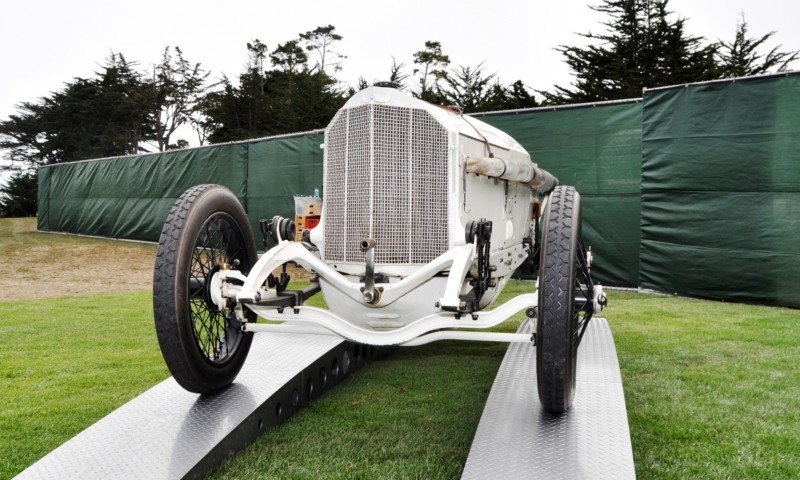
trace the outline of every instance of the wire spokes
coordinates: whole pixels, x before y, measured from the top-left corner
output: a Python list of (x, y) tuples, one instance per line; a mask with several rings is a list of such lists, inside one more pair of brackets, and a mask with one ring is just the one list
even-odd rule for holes
[(587, 257), (587, 253), (584, 244), (580, 240), (577, 251), (574, 298), (573, 317), (574, 323), (573, 340), (574, 348), (577, 349), (594, 312), (594, 285), (590, 273)]
[(237, 223), (228, 214), (220, 212), (209, 217), (199, 231), (192, 253), (192, 258), (188, 276), (188, 304), (190, 317), (196, 344), (207, 361), (217, 365), (225, 364), (232, 358), (239, 345), (242, 333), (238, 330), (233, 310), (221, 310), (211, 299), (209, 288), (213, 275), (224, 265), (235, 269), (234, 260), (242, 260), (245, 242), (243, 233)]

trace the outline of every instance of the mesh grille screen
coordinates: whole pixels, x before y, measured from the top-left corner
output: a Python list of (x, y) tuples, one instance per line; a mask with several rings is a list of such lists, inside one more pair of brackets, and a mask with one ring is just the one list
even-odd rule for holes
[[(347, 111), (340, 110), (331, 122), (332, 127), (326, 133), (324, 172), (324, 203), (326, 207), (329, 199), (343, 199), (347, 189), (345, 157), (346, 153), (345, 149), (347, 130)], [(326, 208), (325, 215), (326, 222), (325, 231), (326, 255), (330, 258), (342, 258), (344, 254), (343, 250), (344, 242), (327, 241), (332, 237), (342, 237), (345, 209), (339, 206), (335, 208)], [(339, 200), (339, 205), (344, 204)]]
[[(346, 212), (344, 224), (344, 243), (343, 248), (345, 257), (339, 260), (351, 260), (357, 258), (360, 242), (368, 237), (370, 220), (369, 216), (370, 200), (370, 136), (369, 128), (370, 118), (370, 109), (361, 108), (349, 110), (349, 120), (348, 137), (346, 141), (347, 157), (346, 161), (347, 189), (342, 203)], [(342, 237), (336, 236), (335, 241), (342, 242)]]
[(443, 127), (425, 111), (407, 108), (381, 105), (368, 105), (340, 111), (331, 123), (326, 133), (325, 192), (325, 259), (329, 261), (363, 262), (364, 256), (358, 246), (362, 240), (373, 238), (377, 241), (376, 262), (387, 264), (416, 264), (427, 263), (446, 251), (448, 246), (447, 203), (447, 134)]
[(447, 199), (447, 170), (446, 166), (447, 150), (447, 139), (445, 130), (425, 111), (413, 111), (413, 138), (417, 139), (412, 144), (412, 153), (414, 173), (414, 180), (411, 186), (411, 204), (414, 221), (412, 225), (412, 237), (417, 240), (411, 253), (411, 263), (426, 263), (445, 252), (448, 248)]

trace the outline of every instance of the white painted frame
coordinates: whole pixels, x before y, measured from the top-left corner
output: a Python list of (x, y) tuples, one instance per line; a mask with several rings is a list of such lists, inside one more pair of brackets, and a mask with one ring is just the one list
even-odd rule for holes
[[(293, 262), (323, 279), (335, 288), (357, 302), (364, 314), (391, 304), (443, 271), (449, 271), (444, 295), (439, 301), (440, 307), (457, 307), (460, 302), (459, 295), (475, 256), (475, 246), (471, 244), (454, 247), (408, 276), (396, 282), (380, 284), (383, 290), (380, 300), (372, 305), (364, 304), (362, 292), (363, 283), (351, 281), (324, 262), (301, 243), (285, 241), (263, 254), (246, 277), (235, 270), (221, 270), (211, 282), (222, 286), (222, 294), (212, 296), (222, 306), (224, 298), (236, 299), (239, 319), (245, 318), (238, 307), (242, 305), (268, 320), (286, 322), (282, 324), (263, 324), (242, 322), (242, 330), (249, 332), (279, 332), (336, 335), (354, 342), (376, 345), (398, 345), (411, 346), (447, 339), (512, 342), (531, 342), (531, 335), (511, 334), (473, 331), (465, 332), (460, 329), (487, 329), (499, 324), (518, 312), (537, 306), (537, 293), (520, 295), (493, 310), (464, 314), (444, 310), (417, 319), (402, 327), (387, 331), (365, 328), (331, 311), (310, 306), (284, 307), (264, 306), (257, 303), (277, 294), (263, 287), (271, 272), (289, 262)], [(234, 279), (244, 284), (240, 287), (228, 281)], [(496, 253), (503, 255), (505, 250)], [(508, 268), (513, 271), (516, 265)]]

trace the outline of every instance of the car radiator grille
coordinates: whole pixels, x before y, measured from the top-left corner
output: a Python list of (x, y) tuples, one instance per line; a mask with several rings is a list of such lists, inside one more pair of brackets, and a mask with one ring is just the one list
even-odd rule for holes
[(376, 264), (425, 264), (445, 252), (449, 246), (447, 217), (448, 207), (448, 138), (446, 130), (428, 113), (423, 110), (383, 105), (367, 105), (339, 111), (326, 130), (324, 188), (324, 252), (326, 261), (363, 262), (364, 256), (359, 247), (361, 240), (376, 239)]

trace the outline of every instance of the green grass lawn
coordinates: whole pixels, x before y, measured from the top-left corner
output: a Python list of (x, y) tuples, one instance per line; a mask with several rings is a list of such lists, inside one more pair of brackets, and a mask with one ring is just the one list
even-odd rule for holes
[(142, 292), (32, 301), (0, 302), (0, 478), (9, 478), (96, 421), (169, 375), (159, 352), (153, 324), (150, 292)]
[[(610, 291), (610, 306), (605, 312), (615, 334), (624, 380), (638, 478), (800, 478), (800, 311)], [(416, 348), (397, 349), (385, 360), (373, 362), (281, 426), (266, 433), (249, 449), (229, 460), (213, 473), (211, 478), (456, 478), (461, 472), (487, 394), (505, 350), (505, 345), (442, 342)], [(70, 437), (166, 376), (153, 331), (149, 292), (139, 293), (0, 303), (0, 479), (12, 476)], [(531, 289), (529, 284), (514, 281), (504, 293), (505, 297)], [(505, 329), (513, 330), (519, 317)]]
[(800, 312), (795, 310), (614, 292), (607, 315), (614, 331), (622, 371), (637, 472), (640, 478), (704, 478), (757, 479), (800, 478)]

